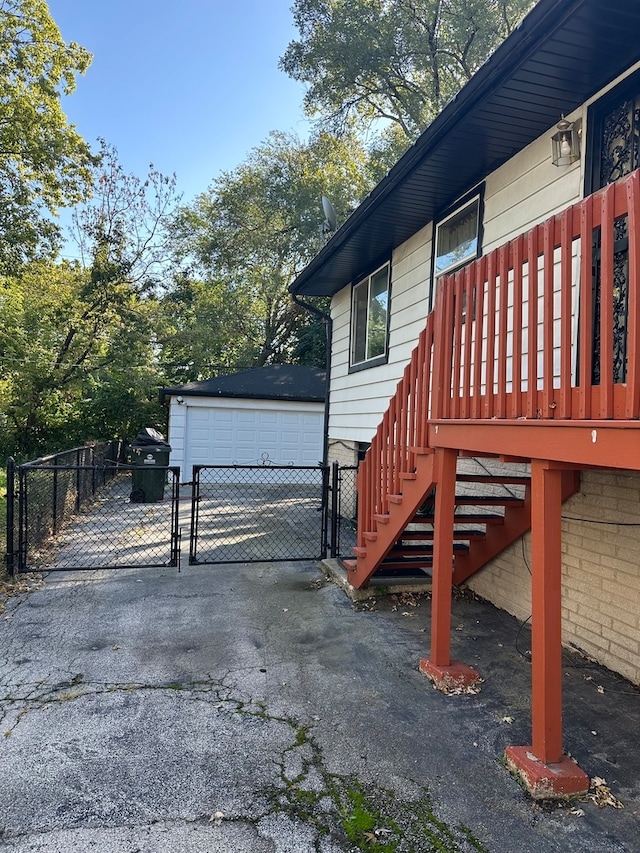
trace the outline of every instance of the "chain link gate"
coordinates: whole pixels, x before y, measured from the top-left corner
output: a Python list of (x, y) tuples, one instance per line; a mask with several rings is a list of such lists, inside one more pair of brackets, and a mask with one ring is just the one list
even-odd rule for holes
[[(145, 503), (136, 501), (135, 477), (139, 468), (117, 462), (119, 452), (107, 448), (85, 447), (19, 465), (10, 460), (7, 469), (7, 567), (11, 575), (17, 572), (179, 566), (181, 533), (179, 513), (180, 470), (176, 467), (158, 466), (155, 471), (163, 478), (162, 499)], [(190, 520), (182, 517), (182, 524), (190, 525), (189, 564), (312, 560), (349, 555), (355, 542), (356, 515), (355, 468), (339, 467), (336, 462), (331, 466), (194, 466), (190, 504)]]
[(132, 484), (138, 467), (118, 463), (116, 454), (97, 454), (94, 447), (85, 447), (15, 466), (10, 459), (7, 470), (8, 482), (7, 567), (11, 575), (16, 572), (179, 566), (180, 538), (178, 523), (179, 489), (179, 467), (158, 467), (158, 475), (164, 483), (161, 500), (147, 503), (136, 502)]
[(329, 469), (325, 466), (210, 466), (198, 465), (193, 467), (190, 545), (189, 564), (238, 563), (323, 559), (327, 554), (327, 530)]

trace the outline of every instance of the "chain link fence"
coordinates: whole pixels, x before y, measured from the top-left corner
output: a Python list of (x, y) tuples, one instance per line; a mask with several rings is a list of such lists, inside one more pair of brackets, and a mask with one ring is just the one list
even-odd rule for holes
[(357, 466), (342, 466), (336, 461), (331, 466), (330, 489), (329, 528), (330, 557), (352, 557), (352, 548), (357, 544)]
[(132, 480), (137, 474), (137, 467), (122, 464), (123, 448), (120, 440), (76, 448), (18, 465), (9, 460), (7, 471), (7, 565), (10, 574), (20, 571), (123, 567), (127, 566), (176, 565), (178, 552), (177, 513), (179, 469), (164, 468), (156, 472), (165, 485), (161, 490), (162, 502), (157, 504), (136, 504), (131, 500)]
[[(124, 447), (116, 441), (76, 448), (19, 465), (10, 460), (7, 469), (7, 568), (12, 575), (15, 571), (178, 565), (180, 552), (179, 505), (179, 469), (156, 465), (153, 471), (121, 463)], [(321, 559), (325, 557), (350, 556), (356, 541), (357, 516), (356, 467), (340, 467), (337, 462), (330, 466), (195, 466), (189, 518), (182, 521), (190, 526), (189, 563), (196, 564)], [(161, 478), (156, 500), (137, 503), (135, 483), (140, 476)]]
[(223, 563), (318, 559), (326, 556), (327, 505), (326, 501), (328, 469), (322, 466), (194, 466), (192, 493), (192, 520), (190, 542), (190, 563)]

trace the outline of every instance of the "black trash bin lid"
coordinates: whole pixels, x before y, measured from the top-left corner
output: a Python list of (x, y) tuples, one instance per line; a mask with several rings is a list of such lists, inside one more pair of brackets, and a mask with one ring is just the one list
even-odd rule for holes
[(148, 446), (167, 445), (166, 441), (163, 435), (153, 428), (147, 427), (142, 427), (131, 446), (141, 447)]

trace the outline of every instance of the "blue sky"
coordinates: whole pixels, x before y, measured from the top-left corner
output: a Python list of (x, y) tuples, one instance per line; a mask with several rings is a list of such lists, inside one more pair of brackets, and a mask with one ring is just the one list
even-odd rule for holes
[(78, 81), (76, 91), (62, 102), (66, 115), (93, 147), (100, 136), (116, 148), (125, 171), (144, 177), (151, 162), (164, 174), (177, 173), (178, 188), (185, 202), (207, 189), (215, 175), (238, 166), (253, 148), (260, 144), (271, 130), (292, 131), (305, 139), (309, 126), (302, 109), (303, 87), (278, 70), (278, 60), (291, 40), (297, 37), (290, 10), (291, 0), (81, 0), (48, 0), (50, 12), (66, 41), (76, 41), (95, 55), (90, 69)]

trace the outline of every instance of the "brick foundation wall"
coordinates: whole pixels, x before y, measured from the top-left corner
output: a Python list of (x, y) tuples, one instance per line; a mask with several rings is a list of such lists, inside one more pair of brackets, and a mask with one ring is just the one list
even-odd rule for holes
[[(640, 685), (640, 474), (633, 472), (611, 472), (596, 471), (582, 473), (580, 491), (563, 505), (562, 540), (563, 562), (563, 644), (574, 647), (635, 683)], [(522, 621), (531, 615), (531, 585), (529, 569), (531, 562), (530, 535), (527, 534), (468, 581), (468, 587)]]

